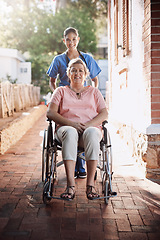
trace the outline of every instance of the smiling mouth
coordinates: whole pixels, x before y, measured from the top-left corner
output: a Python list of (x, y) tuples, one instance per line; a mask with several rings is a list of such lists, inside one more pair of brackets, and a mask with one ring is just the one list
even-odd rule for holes
[(74, 80), (81, 80), (81, 78), (74, 78)]

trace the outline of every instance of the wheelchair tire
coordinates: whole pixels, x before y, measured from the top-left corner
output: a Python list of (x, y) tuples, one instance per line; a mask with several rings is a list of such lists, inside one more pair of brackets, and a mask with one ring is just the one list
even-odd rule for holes
[[(112, 147), (109, 133), (108, 132), (107, 130), (107, 142), (105, 145), (103, 142), (103, 146), (100, 153), (99, 156), (99, 161), (100, 171), (102, 182), (103, 180), (104, 171), (105, 172), (107, 172), (107, 168), (106, 167), (108, 162), (109, 166), (109, 172), (111, 176), (111, 180), (112, 178), (112, 173), (113, 175), (112, 170)], [(103, 153), (103, 147), (105, 148), (105, 150)]]
[(105, 196), (104, 201), (107, 206), (108, 205), (109, 197), (110, 190), (109, 189), (109, 180), (106, 180), (104, 184), (104, 198)]
[(105, 171), (103, 172), (102, 181), (102, 192), (104, 195), (105, 191), (105, 183), (107, 179), (107, 176)]
[[(105, 198), (104, 199), (105, 204), (108, 204), (110, 193), (111, 195), (111, 183), (109, 177), (107, 173), (107, 169), (106, 168), (103, 174), (102, 183), (102, 193), (103, 193)], [(107, 167), (108, 166), (104, 167), (107, 168)]]
[(113, 172), (112, 173), (113, 166), (111, 165), (113, 165), (112, 161), (113, 163), (112, 154), (112, 148), (110, 136), (108, 132), (107, 133), (107, 147), (106, 145), (107, 149), (107, 161), (109, 162), (109, 166), (111, 177), (112, 180), (112, 176)]
[(44, 186), (43, 193), (43, 200), (44, 204), (49, 204), (52, 198), (51, 199), (52, 191), (52, 186), (51, 189), (51, 193), (49, 195), (51, 196), (48, 196), (49, 186), (49, 182), (46, 182)]
[(52, 127), (53, 126), (49, 125), (47, 130), (46, 137), (47, 141), (46, 146), (46, 159), (44, 168), (45, 170), (45, 181), (48, 181), (50, 174), (50, 164), (52, 156), (51, 152), (51, 148), (53, 145), (53, 138)]
[(47, 155), (46, 157), (47, 151), (47, 131), (45, 128), (44, 132), (43, 143), (42, 147), (43, 145), (42, 152), (42, 181), (43, 183), (45, 179), (46, 165), (46, 159)]
[(99, 156), (98, 164), (99, 166), (101, 179), (103, 179), (104, 170), (103, 169), (103, 162), (102, 151), (100, 151)]

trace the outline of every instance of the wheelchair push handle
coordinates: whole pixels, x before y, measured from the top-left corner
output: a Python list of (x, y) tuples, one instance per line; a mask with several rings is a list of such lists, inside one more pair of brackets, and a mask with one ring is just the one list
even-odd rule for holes
[(106, 120), (102, 122), (102, 126), (104, 129), (105, 124), (109, 122)]
[(50, 126), (52, 127), (52, 120), (48, 118), (47, 119), (46, 121), (48, 121)]
[(104, 144), (107, 144), (107, 128), (105, 126), (106, 122), (107, 123), (109, 122), (106, 120), (102, 122), (102, 127), (104, 134), (103, 133), (103, 138)]
[(51, 122), (52, 120), (50, 118), (47, 118), (46, 122), (47, 121)]

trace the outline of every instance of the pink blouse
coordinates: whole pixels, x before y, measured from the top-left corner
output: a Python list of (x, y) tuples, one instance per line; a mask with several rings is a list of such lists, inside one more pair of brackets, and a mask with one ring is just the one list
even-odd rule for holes
[(80, 94), (80, 98), (78, 98), (75, 92), (68, 87), (70, 86), (61, 86), (63, 87), (58, 87), (54, 92), (51, 98), (51, 102), (54, 103), (59, 106), (59, 110), (58, 112), (64, 117), (72, 121), (77, 122), (85, 123), (91, 120), (98, 115), (98, 114), (102, 109), (106, 108), (105, 102), (103, 97), (99, 90), (95, 87), (89, 86), (85, 89), (85, 91)]

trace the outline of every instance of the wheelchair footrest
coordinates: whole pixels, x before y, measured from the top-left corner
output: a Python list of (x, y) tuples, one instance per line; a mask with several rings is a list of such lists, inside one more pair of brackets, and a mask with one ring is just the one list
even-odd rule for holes
[(117, 196), (117, 192), (112, 192), (111, 195), (112, 197)]
[(101, 197), (95, 198), (94, 199), (94, 200), (101, 199), (103, 199), (108, 198), (108, 199), (112, 197), (116, 197), (117, 196), (117, 192), (113, 192), (108, 196)]

